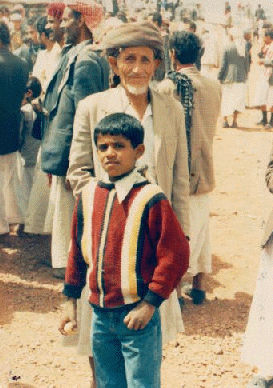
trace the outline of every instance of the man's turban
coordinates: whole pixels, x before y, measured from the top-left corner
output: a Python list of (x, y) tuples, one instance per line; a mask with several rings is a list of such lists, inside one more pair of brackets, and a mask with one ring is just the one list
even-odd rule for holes
[(69, 1), (66, 4), (66, 6), (81, 14), (88, 29), (91, 30), (95, 28), (99, 25), (102, 20), (103, 16), (103, 7), (99, 4), (91, 0), (85, 3), (71, 0), (71, 4)]
[(160, 32), (152, 23), (146, 22), (139, 23), (125, 23), (116, 28), (109, 31), (105, 36), (102, 42), (102, 48), (105, 49), (126, 48), (129, 47), (138, 47), (143, 46), (158, 50), (162, 54), (164, 50), (163, 47), (163, 41)]
[(52, 3), (48, 6), (47, 11), (48, 15), (51, 16), (56, 19), (61, 20), (62, 16), (64, 11), (65, 5), (64, 3)]

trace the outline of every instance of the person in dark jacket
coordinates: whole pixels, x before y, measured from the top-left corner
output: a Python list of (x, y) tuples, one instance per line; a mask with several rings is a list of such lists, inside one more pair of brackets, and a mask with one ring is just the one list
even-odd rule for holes
[(44, 172), (52, 175), (52, 183), (50, 205), (49, 213), (53, 213), (52, 232), (52, 264), (55, 276), (61, 276), (66, 266), (68, 249), (70, 238), (70, 225), (74, 203), (72, 192), (66, 176), (70, 148), (73, 132), (73, 122), (76, 108), (79, 101), (90, 94), (102, 91), (108, 88), (108, 72), (102, 62), (102, 58), (94, 52), (92, 44), (92, 34), (89, 26), (94, 22), (88, 4), (76, 9), (72, 6), (65, 8), (61, 26), (64, 30), (65, 44), (64, 48), (68, 50), (63, 56), (46, 90), (44, 106), (47, 111), (47, 116), (43, 126), (41, 153), (41, 165)]
[(25, 88), (28, 78), (28, 73), (26, 64), (19, 58), (14, 55), (9, 51), (10, 39), (10, 35), (8, 27), (4, 22), (0, 22), (0, 234), (9, 232), (9, 224), (24, 224), (24, 209), (20, 208), (19, 194), (20, 190), (20, 185), (17, 168), (18, 152), (20, 144), (20, 124), (21, 116), (20, 109), (22, 100), (25, 92)]

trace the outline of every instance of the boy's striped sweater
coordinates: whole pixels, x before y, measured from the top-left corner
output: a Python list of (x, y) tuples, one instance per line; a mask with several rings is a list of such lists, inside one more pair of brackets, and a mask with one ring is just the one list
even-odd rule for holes
[(63, 293), (69, 297), (79, 298), (85, 283), (87, 266), (88, 262), (90, 266), (89, 286), (91, 291), (89, 300), (91, 304), (104, 308), (116, 308), (135, 303), (143, 299), (157, 307), (166, 299), (177, 285), (189, 266), (189, 246), (170, 204), (160, 188), (145, 181), (134, 185), (124, 200), (119, 203), (114, 185), (100, 182), (87, 185), (83, 190), (75, 205), (72, 224), (72, 238)]

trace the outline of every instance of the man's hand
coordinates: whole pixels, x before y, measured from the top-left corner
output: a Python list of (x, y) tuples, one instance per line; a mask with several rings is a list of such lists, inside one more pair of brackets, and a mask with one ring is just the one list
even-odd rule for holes
[(144, 301), (142, 301), (142, 302), (129, 312), (124, 319), (124, 322), (127, 327), (132, 330), (137, 330), (144, 329), (151, 319), (153, 315), (155, 310), (154, 306)]
[(60, 333), (65, 336), (70, 335), (77, 327), (77, 300), (73, 298), (68, 298), (68, 299), (65, 304), (60, 323), (59, 328)]

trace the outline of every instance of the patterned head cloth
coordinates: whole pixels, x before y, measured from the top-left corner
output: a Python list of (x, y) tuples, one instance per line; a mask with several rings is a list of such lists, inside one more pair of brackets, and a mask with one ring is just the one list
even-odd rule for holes
[(148, 47), (152, 49), (157, 49), (162, 55), (163, 51), (163, 41), (160, 32), (152, 23), (146, 22), (138, 23), (140, 22), (135, 22), (131, 23), (125, 23), (122, 25), (109, 31), (104, 38), (101, 46), (105, 49), (123, 48), (132, 47), (138, 47), (143, 46)]
[(85, 23), (89, 30), (91, 30), (95, 28), (99, 25), (102, 20), (103, 16), (103, 7), (99, 4), (91, 0), (86, 0), (86, 3), (81, 1), (75, 1), (71, 0), (71, 3), (70, 1), (66, 2), (66, 6), (72, 9), (77, 12), (81, 13)]
[(56, 19), (61, 20), (62, 16), (64, 11), (65, 5), (64, 3), (52, 3), (48, 6), (47, 11), (48, 15), (51, 16)]

